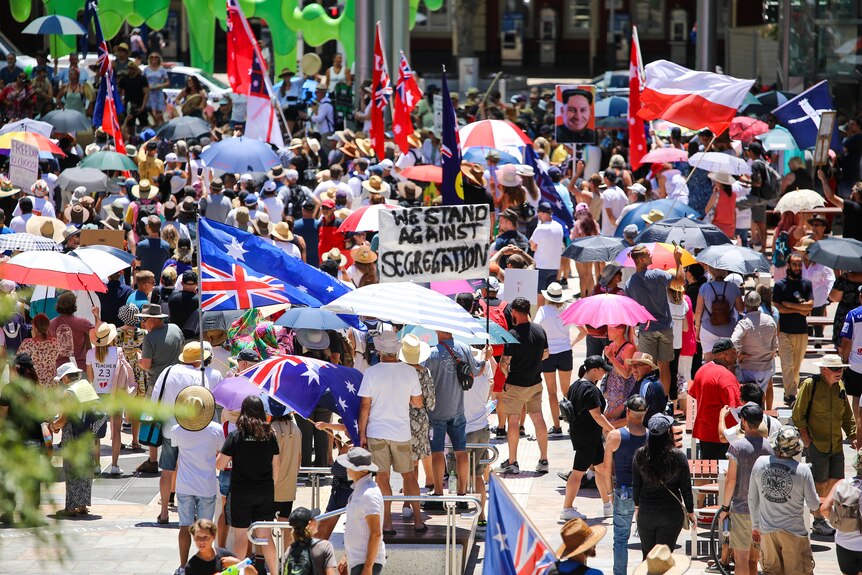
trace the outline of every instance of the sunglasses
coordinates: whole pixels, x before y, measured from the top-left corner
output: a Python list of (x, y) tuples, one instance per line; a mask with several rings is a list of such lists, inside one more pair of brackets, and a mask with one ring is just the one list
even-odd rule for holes
[(838, 373), (843, 371), (844, 368), (842, 367), (827, 367), (828, 370), (834, 373)]

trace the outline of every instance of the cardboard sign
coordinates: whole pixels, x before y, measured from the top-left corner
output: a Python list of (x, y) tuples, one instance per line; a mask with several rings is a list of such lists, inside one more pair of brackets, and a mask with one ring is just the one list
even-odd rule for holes
[(488, 275), (490, 239), (490, 209), (488, 205), (451, 205), (435, 207), (401, 209), (380, 211), (379, 216), (380, 223), (379, 268), (381, 282), (404, 281), (429, 282), (462, 279), (484, 278)]
[(10, 152), (9, 175), (11, 181), (13, 185), (19, 187), (23, 190), (29, 191), (31, 187), (38, 179), (39, 167), (38, 147), (13, 139), (11, 142)]
[(814, 166), (820, 166), (828, 164), (828, 153), (831, 146), (836, 115), (836, 111), (826, 111), (821, 114), (820, 119), (820, 123), (816, 141), (813, 162)]
[(80, 246), (109, 246), (124, 250), (125, 234), (124, 230), (82, 230), (80, 236)]
[(505, 269), (505, 276), (504, 289), (506, 301), (512, 301), (519, 296), (525, 298), (532, 304), (537, 304), (538, 286), (538, 270), (534, 269)]

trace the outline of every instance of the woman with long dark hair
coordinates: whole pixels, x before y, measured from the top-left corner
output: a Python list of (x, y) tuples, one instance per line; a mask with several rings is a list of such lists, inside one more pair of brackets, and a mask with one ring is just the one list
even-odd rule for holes
[(665, 544), (673, 549), (686, 519), (695, 522), (689, 465), (684, 452), (674, 448), (672, 424), (674, 420), (669, 416), (660, 413), (652, 416), (648, 423), (649, 433), (647, 443), (636, 451), (633, 464), (633, 496), (637, 513), (637, 521), (644, 559), (655, 544)]
[[(223, 471), (229, 462), (233, 462), (229, 494), (227, 503), (230, 510), (231, 525), (234, 535), (233, 551), (235, 556), (242, 559), (248, 556), (248, 541), (246, 533), (251, 523), (258, 521), (272, 521), (275, 516), (274, 488), (275, 480), (273, 470), (278, 468), (279, 448), (275, 434), (266, 419), (266, 413), (261, 399), (256, 396), (249, 396), (243, 400), (235, 430), (228, 435), (217, 459), (217, 468)], [(257, 537), (266, 537), (270, 542), (262, 547), (269, 573), (277, 573), (277, 558), (269, 529), (257, 532)]]

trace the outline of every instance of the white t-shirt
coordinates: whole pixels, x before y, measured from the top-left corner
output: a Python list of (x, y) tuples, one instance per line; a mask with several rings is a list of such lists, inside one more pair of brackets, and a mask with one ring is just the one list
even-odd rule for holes
[[(752, 224), (752, 214), (750, 208), (742, 208), (736, 207), (736, 220), (735, 229), (750, 229)], [(742, 185), (739, 181), (732, 185), (732, 189), (737, 195), (737, 203), (746, 199), (747, 199), (751, 191), (751, 187)]]
[(260, 201), (264, 204), (267, 213), (273, 225), (282, 221), (284, 206), (283, 202), (276, 196), (263, 196)]
[[(55, 218), (56, 214), (53, 204), (45, 198), (43, 198), (32, 196), (28, 196), (32, 203), (32, 214), (34, 215)], [(13, 214), (14, 218), (21, 215), (20, 204), (16, 204)]]
[[(616, 223), (623, 209), (628, 203), (628, 199), (625, 193), (617, 187), (610, 187), (601, 192), (602, 204), (602, 211), (601, 234), (609, 237), (614, 236), (617, 227)], [(611, 210), (612, 218), (607, 217), (607, 209)]]
[(560, 268), (561, 256), (564, 248), (563, 241), (564, 232), (562, 226), (554, 220), (546, 222), (539, 222), (536, 228), (530, 238), (530, 241), (536, 243), (536, 248), (534, 257), (536, 268), (546, 270), (556, 270)]
[[(159, 402), (159, 395), (163, 406), (171, 406), (175, 404), (177, 395), (185, 388), (192, 385), (201, 385), (201, 375), (199, 370), (190, 365), (178, 363), (162, 371), (155, 383), (151, 398), (152, 402)], [(162, 425), (162, 435), (170, 440), (170, 431), (177, 423), (173, 416)], [(164, 394), (160, 392), (165, 385)]]
[(365, 369), (358, 396), (371, 398), (371, 405), (366, 432), (366, 437), (396, 441), (409, 441), (411, 437), (409, 411), (411, 396), (421, 396), (420, 384), (416, 370), (408, 364), (397, 362), (384, 363), (382, 362)]
[(475, 377), (472, 388), (464, 392), (464, 413), (466, 420), (466, 432), (469, 433), (483, 429), (488, 427), (488, 419), (487, 404), (492, 377), (490, 362), (486, 362), (485, 367), (479, 375)]
[(675, 199), (678, 201), (687, 205), (689, 198), (689, 191), (685, 177), (677, 170), (668, 170), (664, 172), (666, 179), (665, 190), (669, 199)]
[(291, 242), (287, 242), (275, 239), (273, 241), (275, 246), (280, 248), (288, 255), (297, 259), (301, 259), (301, 251), (299, 247), (295, 244)]
[(179, 450), (179, 456), (177, 462), (176, 485), (176, 494), (191, 495), (202, 497), (212, 497), (218, 495), (218, 483), (216, 475), (216, 459), (225, 438), (222, 426), (214, 422), (210, 422), (204, 429), (194, 432), (186, 430), (177, 424), (171, 428), (171, 445)]
[(541, 326), (546, 333), (549, 353), (554, 354), (572, 350), (571, 341), (569, 335), (569, 329), (564, 325), (560, 316), (561, 310), (553, 305), (545, 304), (538, 309), (533, 322)]
[(93, 371), (93, 379), (92, 383), (94, 388), (98, 394), (106, 394), (111, 392), (115, 384), (118, 364), (118, 354), (116, 346), (109, 346), (103, 363), (96, 360), (95, 348), (89, 349), (86, 354), (86, 365), (91, 366)]

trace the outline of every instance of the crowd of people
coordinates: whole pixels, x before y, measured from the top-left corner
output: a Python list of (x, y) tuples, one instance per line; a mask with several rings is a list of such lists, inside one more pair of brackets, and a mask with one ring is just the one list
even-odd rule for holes
[[(199, 255), (196, 250), (199, 216), (247, 231), (355, 289), (376, 283), (379, 240), (373, 232), (341, 232), (338, 227), (356, 208), (385, 203), (412, 208), (441, 202), (434, 188), (401, 175), (410, 166), (441, 163), (440, 134), (433, 129), (432, 85), (416, 111), (407, 154), (388, 141), (384, 158), (374, 156), (365, 113), (356, 113), (356, 129), (336, 129), (328, 87), (353, 82), (339, 59), (322, 76), (312, 117), (300, 118), (288, 70), (279, 93), (290, 119), (310, 121), (309, 133), (278, 150), (281, 163), (265, 173), (215, 173), (200, 157), (208, 145), (243, 133), (245, 106), (238, 96), (229, 116), (214, 114), (192, 81), (169, 110), (163, 93), (167, 77), (158, 51), (148, 51), (139, 38), (117, 45), (114, 67), (127, 113), (120, 119), (135, 172), (107, 171), (108, 191), (58, 185), (59, 174), (94, 153), (114, 149), (115, 141), (99, 128), (83, 147), (76, 134), (54, 134), (65, 157), (41, 159), (39, 180), (24, 190), (0, 181), (0, 234), (26, 232), (54, 240), (65, 253), (79, 247), (82, 230), (121, 230), (125, 248), (135, 259), (131, 270), (108, 276), (105, 293), (65, 292), (46, 298), (4, 279), (0, 288), (17, 306), (1, 335), (16, 375), (44, 388), (59, 387), (83, 404), (126, 393), (185, 410), (163, 423), (159, 448), (139, 442), (153, 424), (120, 413), (91, 420), (70, 411), (30, 429), (39, 443), (48, 427), (65, 441), (91, 436), (111, 442), (111, 466), (103, 468), (97, 448), (89, 474), (65, 464), (66, 502), (58, 516), (79, 517), (90, 513), (93, 473), (121, 476), (121, 452), (147, 453), (136, 473), (160, 475), (160, 525), (179, 515), (179, 574), (213, 573), (253, 555), (245, 533), (253, 522), (278, 518), (292, 529), (293, 544), (283, 560), (329, 574), (340, 568), (328, 539), (336, 522), (315, 520), (316, 511), (294, 506), (301, 466), (331, 466), (329, 511), (346, 507), (345, 566), (352, 575), (378, 574), (385, 566), (385, 537), (427, 531), (428, 512), (444, 509), (432, 496), (467, 494), (470, 475), (483, 502), (478, 521), (485, 528), (485, 478), (482, 449), (467, 446), (505, 441), (507, 454), (495, 472), (512, 477), (528, 466), (540, 474), (563, 468), (561, 570), (585, 565), (606, 528), (589, 524), (577, 504), (583, 485), (594, 485), (613, 524), (613, 574), (628, 573), (628, 546), (636, 523), (646, 572), (682, 573), (688, 560), (671, 552), (688, 522), (697, 522), (698, 495), (692, 491), (691, 459), (727, 460), (727, 477), (719, 512), (729, 523), (729, 556), (737, 573), (812, 573), (810, 535), (835, 538), (841, 572), (856, 575), (862, 564), (862, 535), (833, 513), (862, 488), (859, 477), (845, 478), (844, 440), (856, 447), (862, 390), (862, 273), (811, 262), (811, 247), (831, 234), (833, 215), (784, 213), (776, 223), (763, 205), (795, 189), (815, 188), (843, 214), (844, 238), (862, 239), (862, 182), (858, 183), (862, 132), (855, 118), (843, 125), (845, 150), (810, 177), (804, 159), (793, 159), (786, 174), (756, 140), (741, 147), (726, 134), (670, 132), (667, 143), (653, 133), (653, 142), (694, 153), (709, 149), (745, 158), (751, 167), (751, 177), (707, 172), (683, 162), (632, 167), (619, 134), (607, 133), (601, 144), (603, 171), (590, 173), (580, 156), (554, 139), (552, 94), (534, 90), (504, 103), (497, 92), (480, 101), (476, 89), (452, 98), (463, 121), (497, 117), (522, 124), (574, 225), (565, 229), (542, 194), (533, 166), (501, 163), (499, 151), (488, 151), (482, 164), (463, 163), (464, 201), (489, 205), (494, 213), (489, 272), (477, 292), (456, 294), (462, 308), (505, 329), (517, 343), (471, 346), (440, 330), (434, 346), (373, 318), (361, 318), (365, 329), (321, 330), (283, 328), (253, 309), (230, 326), (199, 323)], [(278, 354), (293, 354), (354, 367), (363, 372), (357, 446), (349, 441), (344, 424), (322, 405), (305, 419), (276, 401), (249, 396), (236, 412), (217, 405), (210, 391), (218, 382)], [(634, 240), (644, 225), (619, 226), (626, 214), (651, 200), (667, 198), (703, 213), (730, 241), (771, 254), (772, 277), (748, 277), (699, 263), (685, 263), (677, 246), (671, 270), (655, 267), (651, 250)], [(92, 114), (94, 74), (73, 57), (67, 70), (49, 66), (43, 55), (29, 78), (10, 55), (1, 74), (0, 110), (6, 121), (37, 117), (56, 107)], [(560, 317), (571, 300), (602, 294), (628, 295), (655, 319), (638, 325), (581, 326), (575, 331)], [(574, 261), (562, 254), (571, 241), (602, 235), (630, 249), (631, 263)], [(215, 127), (195, 141), (170, 141), (154, 135), (168, 112), (207, 117)], [(523, 297), (505, 298), (508, 269), (537, 269), (537, 305)], [(393, 472), (408, 496), (431, 495), (398, 511), (413, 527), (392, 520)], [(518, 460), (528, 415), (540, 450), (537, 461)], [(574, 461), (549, 461), (548, 441), (569, 434)], [(814, 375), (801, 372), (811, 336), (820, 356)], [(274, 546), (266, 544), (258, 569), (278, 570)], [(692, 431), (692, 448), (687, 455), (677, 438), (684, 419)], [(823, 318), (835, 303), (832, 338), (823, 337)], [(7, 391), (0, 398), (13, 423), (16, 408)], [(648, 226), (666, 214), (652, 209), (641, 218)], [(585, 338), (585, 360), (576, 363), (573, 348)], [(773, 408), (791, 408), (789, 421), (779, 422)], [(474, 382), (467, 390), (460, 379), (465, 368)], [(815, 515), (809, 533), (805, 506)], [(852, 464), (862, 475), (862, 457)]]

